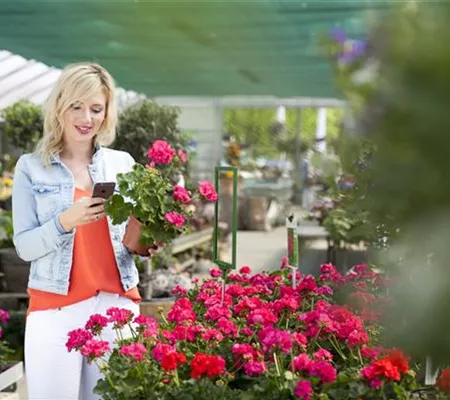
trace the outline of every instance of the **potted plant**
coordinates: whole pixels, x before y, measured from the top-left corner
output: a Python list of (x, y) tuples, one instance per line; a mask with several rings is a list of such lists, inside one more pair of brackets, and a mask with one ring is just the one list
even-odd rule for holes
[(217, 201), (218, 196), (211, 182), (205, 181), (199, 183), (198, 190), (192, 193), (171, 181), (171, 171), (187, 161), (187, 156), (182, 149), (175, 150), (170, 144), (163, 140), (156, 140), (148, 150), (147, 155), (150, 161), (147, 165), (135, 164), (132, 171), (123, 174), (119, 174), (117, 178), (119, 193), (113, 195), (105, 205), (105, 211), (111, 217), (113, 224), (121, 224), (129, 219), (123, 243), (131, 253), (146, 256), (153, 245), (159, 246), (168, 243), (185, 232), (188, 226), (186, 222), (191, 216), (189, 206), (195, 197), (200, 197), (212, 202)]

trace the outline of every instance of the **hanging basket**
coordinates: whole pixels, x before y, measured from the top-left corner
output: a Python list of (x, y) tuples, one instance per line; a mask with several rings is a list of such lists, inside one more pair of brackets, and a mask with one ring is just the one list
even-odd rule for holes
[(133, 216), (131, 216), (128, 224), (126, 230), (125, 234), (122, 241), (124, 245), (130, 252), (130, 253), (142, 256), (149, 256), (149, 250), (154, 246), (150, 245), (144, 245), (140, 242), (142, 226), (141, 222)]

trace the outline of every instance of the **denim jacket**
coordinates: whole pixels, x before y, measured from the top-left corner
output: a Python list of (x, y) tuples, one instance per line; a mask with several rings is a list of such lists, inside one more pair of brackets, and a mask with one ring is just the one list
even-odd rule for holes
[[(73, 256), (73, 249), (75, 229), (69, 233), (65, 232), (58, 219), (58, 215), (73, 204), (75, 187), (72, 173), (61, 161), (58, 154), (52, 155), (50, 166), (45, 166), (41, 157), (33, 153), (21, 156), (17, 163), (14, 176), (12, 201), (13, 212), (14, 243), (19, 257), (31, 263), (28, 287), (64, 295), (68, 293)], [(134, 163), (133, 158), (126, 152), (97, 147), (89, 170), (93, 182), (116, 181), (117, 174), (130, 171)], [(126, 291), (136, 286), (138, 282), (138, 273), (132, 256), (121, 243), (127, 224), (113, 225), (108, 217), (109, 231), (123, 289)]]

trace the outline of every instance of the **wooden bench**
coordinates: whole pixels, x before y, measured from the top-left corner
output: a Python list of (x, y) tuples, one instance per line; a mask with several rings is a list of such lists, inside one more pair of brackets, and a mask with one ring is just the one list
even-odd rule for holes
[(192, 269), (195, 264), (199, 246), (201, 246), (213, 240), (213, 229), (214, 228), (210, 227), (197, 232), (181, 236), (172, 241), (172, 255), (175, 256), (185, 252), (189, 252), (189, 258), (181, 263), (181, 271), (188, 271)]

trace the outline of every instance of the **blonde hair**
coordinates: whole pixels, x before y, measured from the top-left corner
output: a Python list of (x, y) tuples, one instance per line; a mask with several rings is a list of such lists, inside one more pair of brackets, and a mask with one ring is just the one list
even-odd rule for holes
[(36, 152), (43, 157), (45, 166), (50, 164), (52, 154), (59, 152), (63, 149), (63, 126), (64, 114), (71, 106), (75, 102), (84, 100), (102, 89), (106, 97), (106, 101), (105, 118), (98, 132), (95, 137), (95, 144), (108, 145), (114, 141), (116, 135), (117, 113), (115, 94), (115, 84), (113, 78), (106, 69), (99, 65), (94, 63), (78, 63), (69, 65), (63, 70), (48, 99), (45, 111), (43, 136), (36, 148)]

